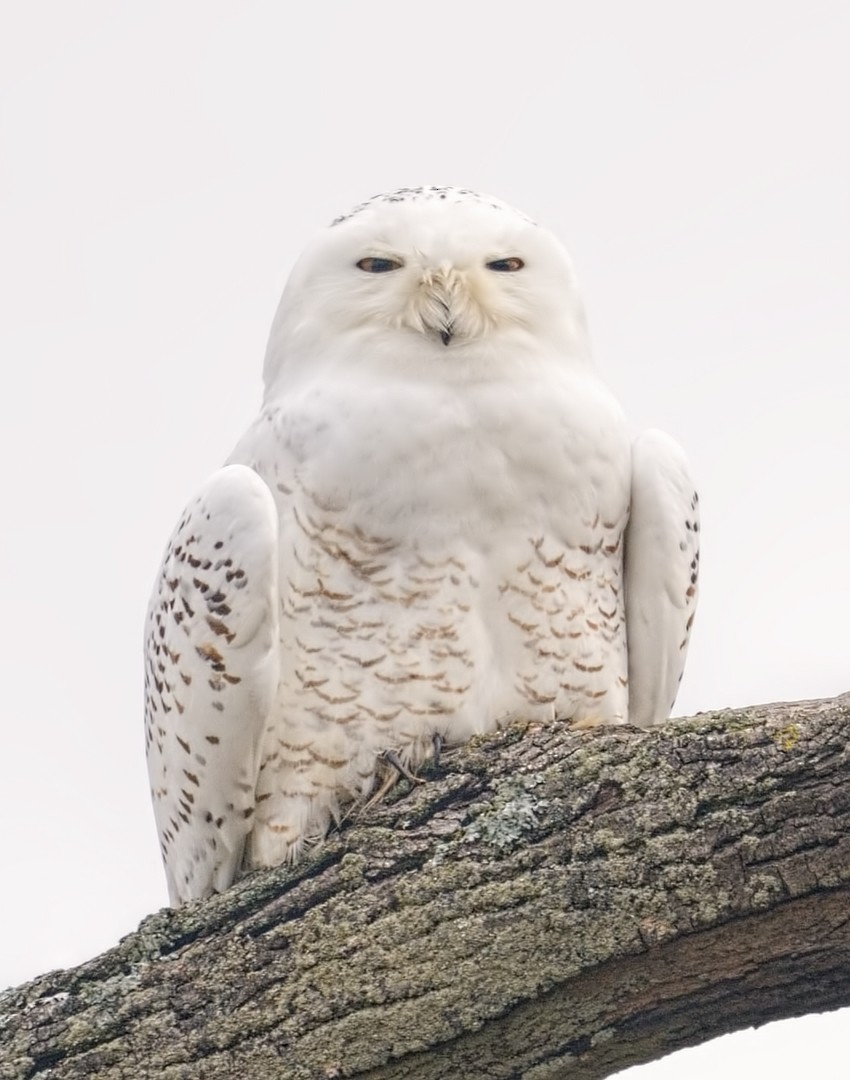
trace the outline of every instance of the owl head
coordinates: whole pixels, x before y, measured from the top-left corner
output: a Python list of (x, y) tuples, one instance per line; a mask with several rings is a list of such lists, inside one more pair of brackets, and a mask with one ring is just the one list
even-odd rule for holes
[(559, 240), (524, 215), (496, 199), (459, 188), (433, 187), (402, 190), (374, 197), (338, 218), (317, 236), (297, 261), (286, 287), (270, 335), (265, 371), (267, 390), (320, 364), (410, 371), (411, 366), (425, 378), (497, 377), (508, 366), (532, 355), (569, 362), (586, 360), (589, 353), (584, 314), (571, 262)]

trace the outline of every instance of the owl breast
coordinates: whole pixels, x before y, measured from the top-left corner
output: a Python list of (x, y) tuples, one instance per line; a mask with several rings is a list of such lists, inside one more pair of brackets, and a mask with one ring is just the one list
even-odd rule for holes
[(298, 853), (287, 846), (323, 834), (340, 794), (363, 795), (373, 784), (376, 755), (391, 747), (413, 766), (430, 754), (434, 733), (453, 743), (517, 719), (624, 722), (628, 703), (622, 578), (623, 533), (628, 517), (629, 444), (619, 407), (595, 378), (574, 373), (515, 385), (487, 383), (459, 387), (342, 384), (329, 391), (327, 382), (293, 402), (271, 403), (233, 457), (256, 468), (274, 493), (280, 510), (281, 672), (278, 697), (265, 733), (251, 858), (264, 865)]

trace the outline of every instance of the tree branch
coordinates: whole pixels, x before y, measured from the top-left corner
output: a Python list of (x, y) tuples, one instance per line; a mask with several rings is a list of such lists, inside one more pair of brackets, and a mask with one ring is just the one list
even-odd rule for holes
[(516, 726), (448, 752), (438, 772), (412, 791), (403, 783), (390, 799), (325, 842), (308, 863), (249, 876), (220, 898), (151, 916), (114, 949), (74, 970), (50, 973), (0, 997), (0, 1079), (5, 1080), (253, 1078), (407, 1080), (465, 1077), (590, 1080), (745, 1026), (850, 1004), (850, 694), (834, 700), (762, 706), (697, 716), (648, 732), (619, 728), (580, 733), (560, 727)]

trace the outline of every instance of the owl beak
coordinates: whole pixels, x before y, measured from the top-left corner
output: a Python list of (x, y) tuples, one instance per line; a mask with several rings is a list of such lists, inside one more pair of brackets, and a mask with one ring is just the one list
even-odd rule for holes
[(451, 304), (451, 295), (445, 285), (441, 282), (441, 290), (435, 297), (442, 311), (442, 315), (441, 324), (439, 328), (439, 336), (444, 346), (448, 346), (452, 339), (454, 333), (453, 326)]
[(421, 282), (423, 307), (422, 312), (422, 325), (439, 338), (444, 346), (448, 346), (455, 336), (454, 304), (459, 288), (459, 282), (456, 274), (449, 265), (425, 271)]

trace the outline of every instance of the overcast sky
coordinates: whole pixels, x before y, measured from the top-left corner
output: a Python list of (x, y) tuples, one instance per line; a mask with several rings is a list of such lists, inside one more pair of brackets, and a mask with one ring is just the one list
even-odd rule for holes
[[(494, 193), (556, 231), (571, 250), (583, 283), (598, 362), (636, 426), (663, 426), (686, 446), (700, 487), (703, 516), (702, 597), (678, 712), (848, 691), (850, 392), (850, 121), (850, 6), (841, 0), (688, 3), (678, 0), (490, 1), (259, 3), (0, 0), (0, 432), (3, 465), (0, 651), (5, 702), (0, 760), (0, 803), (6, 842), (0, 926), (0, 987), (97, 954), (167, 901), (145, 775), (141, 719), (141, 643), (144, 608), (163, 547), (184, 501), (227, 454), (258, 407), (264, 342), (287, 271), (312, 232), (358, 200), (398, 186), (448, 182)], [(846, 1076), (848, 1012), (728, 1038), (629, 1074), (635, 1080), (716, 1077)]]

